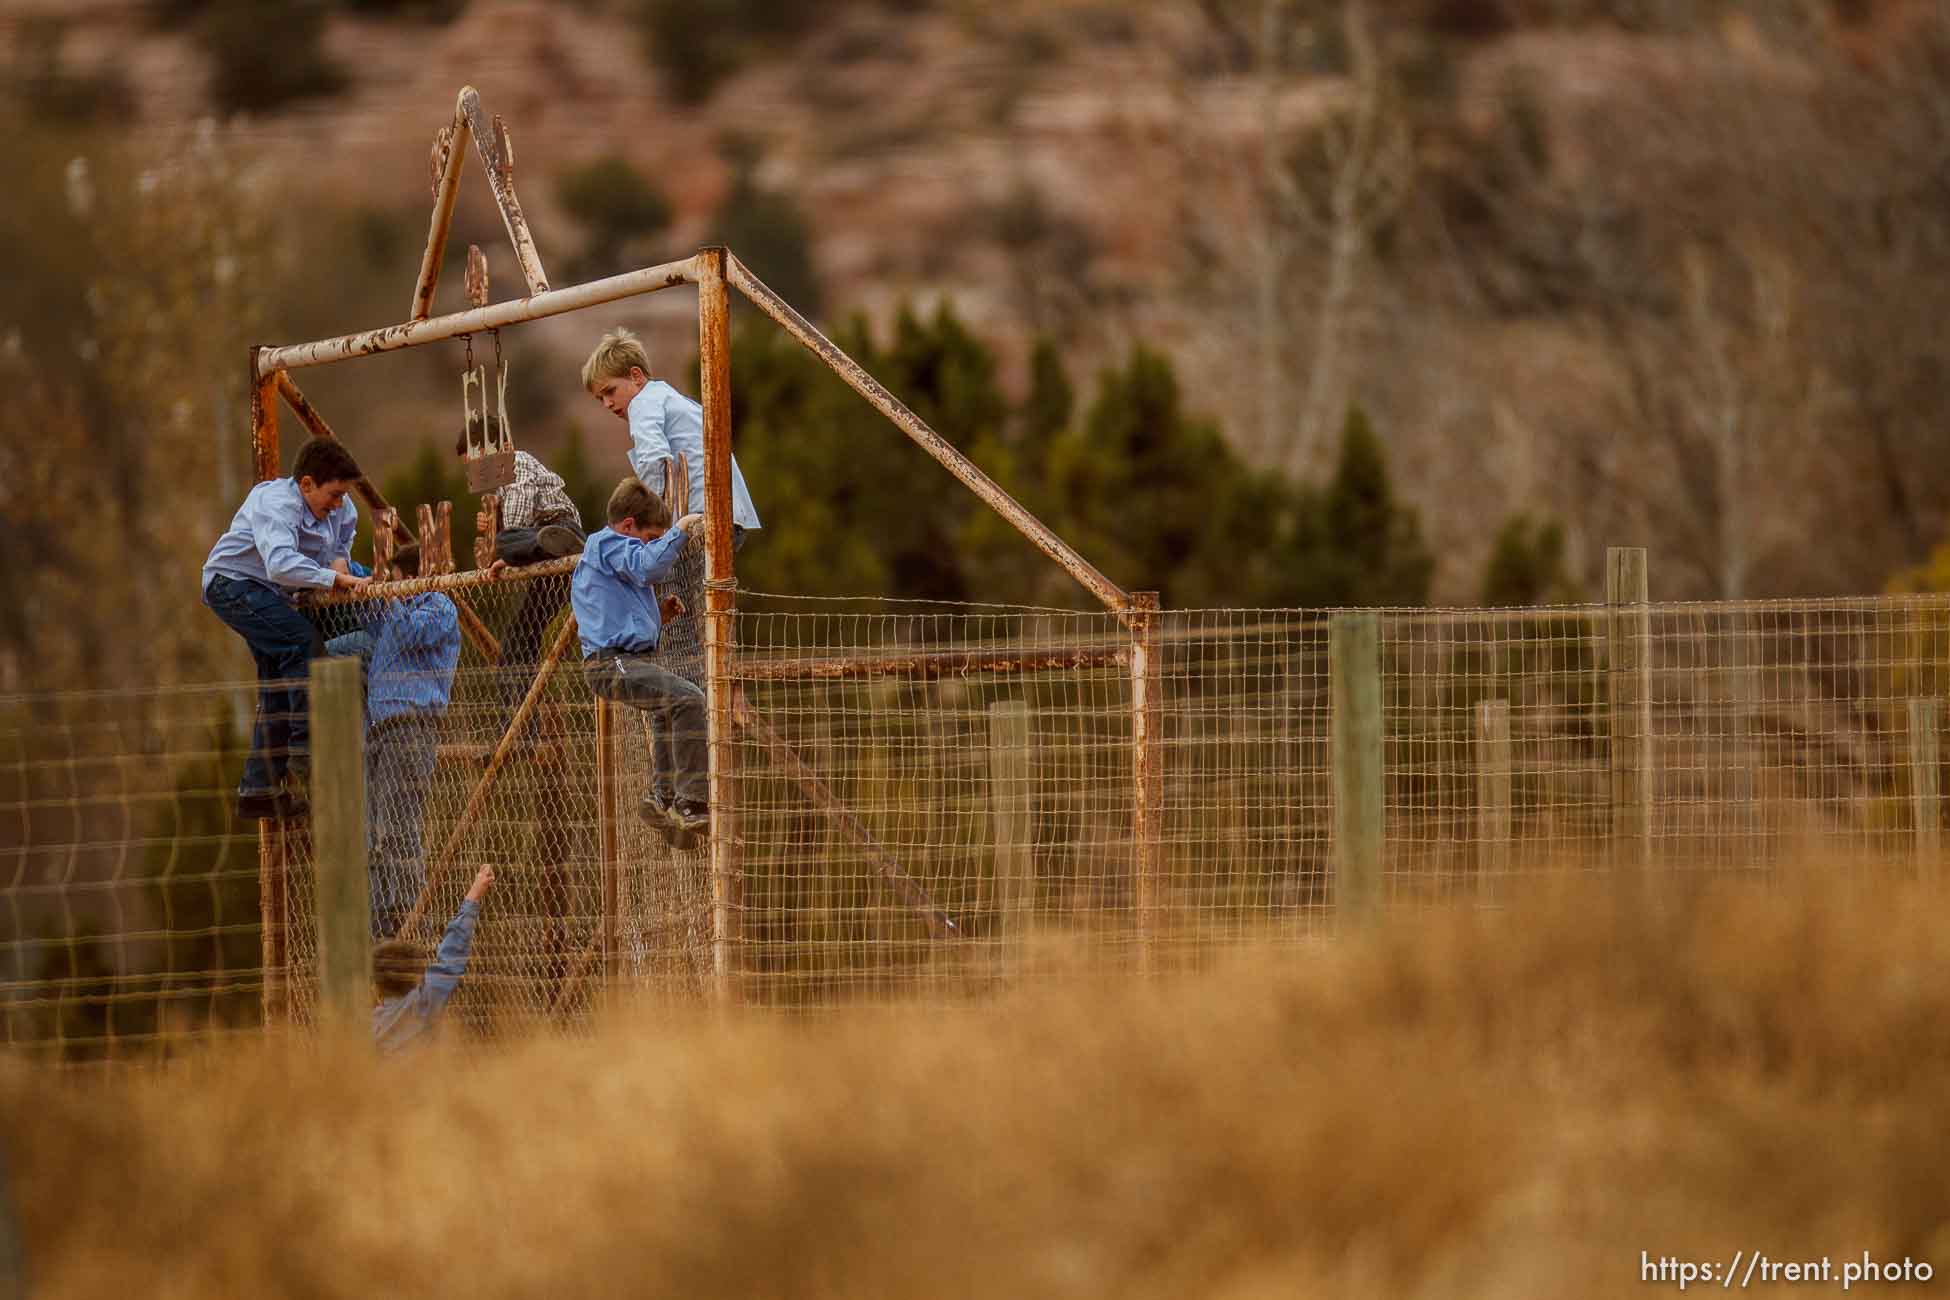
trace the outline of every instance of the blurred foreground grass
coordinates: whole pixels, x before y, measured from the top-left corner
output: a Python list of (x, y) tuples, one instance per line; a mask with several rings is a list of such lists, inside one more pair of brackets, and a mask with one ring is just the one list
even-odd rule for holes
[(1301, 952), (1250, 951), (1203, 975), (1147, 986), (1090, 981), (974, 1008), (872, 1010), (812, 1019), (617, 1019), (590, 1037), (440, 1051), (381, 1065), (357, 1044), (275, 1040), (222, 1050), (157, 1072), (91, 1080), (16, 1067), (0, 1070), (0, 1118), (36, 1296), (715, 1295), (836, 1296), (1566, 1296), (1646, 1294), (1640, 1253), (1724, 1262), (1738, 1250), (1792, 1259), (1903, 1258), (1950, 1267), (1944, 1099), (1950, 1092), (1950, 908), (1939, 894), (1898, 882), (1671, 889), (1651, 901), (1602, 885), (1494, 914), (1439, 911)]

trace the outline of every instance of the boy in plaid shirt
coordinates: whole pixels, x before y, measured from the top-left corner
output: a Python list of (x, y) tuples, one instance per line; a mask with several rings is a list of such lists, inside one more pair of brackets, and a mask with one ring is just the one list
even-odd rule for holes
[[(562, 479), (531, 454), (518, 448), (514, 453), (515, 481), (499, 491), (499, 523), (495, 538), (495, 567), (523, 567), (581, 553), (586, 539), (577, 510)], [(525, 583), (522, 597), (502, 641), (500, 685), (501, 703), (509, 715), (518, 707), (531, 683), (540, 654), (542, 636), (556, 609), (553, 583)], [(479, 423), (470, 426), (457, 440), (456, 453), (465, 459), (470, 433), (478, 434)], [(498, 417), (486, 416), (490, 441), (500, 440)]]
[[(499, 490), (499, 519), (495, 542), (496, 558), (510, 567), (521, 567), (580, 553), (586, 539), (576, 507), (567, 492), (564, 481), (528, 452), (519, 449), (514, 452), (515, 482)], [(478, 431), (478, 422), (462, 433), (457, 441), (456, 454), (465, 459), (470, 434)], [(486, 416), (489, 441), (498, 442), (500, 435), (498, 418)]]

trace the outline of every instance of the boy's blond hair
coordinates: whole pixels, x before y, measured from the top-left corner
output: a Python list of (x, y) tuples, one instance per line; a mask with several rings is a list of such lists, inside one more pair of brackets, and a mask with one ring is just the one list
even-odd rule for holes
[(611, 494), (607, 506), (607, 520), (612, 525), (627, 519), (634, 520), (639, 526), (662, 529), (670, 527), (671, 520), (669, 511), (663, 501), (634, 475), (621, 480)]
[(634, 332), (620, 326), (606, 333), (583, 366), (581, 377), (586, 390), (593, 390), (600, 381), (611, 378), (625, 378), (634, 366), (649, 375), (649, 362), (642, 344)]

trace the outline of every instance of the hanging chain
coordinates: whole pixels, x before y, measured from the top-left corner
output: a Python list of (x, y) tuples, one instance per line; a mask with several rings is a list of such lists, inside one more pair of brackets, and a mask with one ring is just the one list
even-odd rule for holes
[[(460, 334), (465, 350), (465, 357), (462, 378), (464, 421), (463, 435), (466, 445), (466, 455), (471, 460), (474, 456), (474, 422), (468, 394), (474, 371), (471, 334)], [(485, 390), (483, 396), (483, 409), (484, 413), (481, 434), (484, 443), (486, 434), (485, 423)]]
[(504, 365), (498, 329), (489, 331), (494, 342), (496, 370), (500, 372)]

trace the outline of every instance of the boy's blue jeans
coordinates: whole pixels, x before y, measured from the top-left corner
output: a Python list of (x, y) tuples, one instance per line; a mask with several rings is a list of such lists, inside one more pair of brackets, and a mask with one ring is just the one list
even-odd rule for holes
[(427, 792), (434, 776), (441, 719), (437, 714), (406, 714), (372, 724), (367, 737), (367, 767), (372, 929), (375, 938), (391, 938), (425, 885), (426, 873), (423, 840), (423, 816)]
[(243, 638), (255, 659), (260, 689), (251, 750), (239, 785), (239, 796), (275, 794), (293, 756), (308, 757), (308, 664), (322, 649), (315, 627), (276, 590), (266, 584), (219, 574), (212, 577), (203, 598), (216, 616)]
[[(392, 938), (425, 884), (423, 821), (425, 798), (435, 772), (441, 715), (409, 713), (369, 724), (366, 735), (366, 765), (371, 931), (375, 941)], [(325, 646), (332, 656), (357, 656), (368, 673), (375, 643), (370, 631), (359, 630), (333, 638)]]

